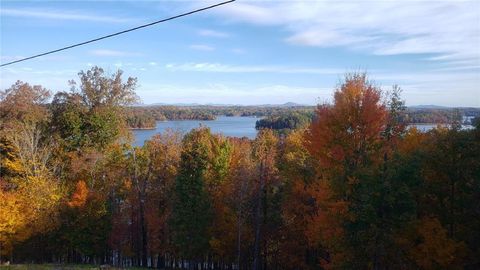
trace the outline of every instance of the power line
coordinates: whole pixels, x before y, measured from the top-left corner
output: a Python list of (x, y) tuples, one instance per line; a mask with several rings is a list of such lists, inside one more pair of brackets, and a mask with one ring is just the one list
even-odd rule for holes
[(230, 3), (236, 0), (230, 0), (216, 4), (188, 12), (150, 23), (139, 26), (111, 34), (83, 42), (72, 45), (58, 49), (39, 54), (21, 59), (6, 63), (0, 65), (1, 67), (28, 60), (39, 57), (58, 52), (80, 46), (108, 38), (147, 27), (164, 22), (176, 19), (182, 17), (210, 9), (223, 5)]

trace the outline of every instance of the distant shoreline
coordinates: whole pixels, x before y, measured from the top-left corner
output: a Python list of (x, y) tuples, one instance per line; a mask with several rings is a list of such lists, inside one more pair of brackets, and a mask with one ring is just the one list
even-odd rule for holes
[[(157, 120), (154, 122), (161, 122), (178, 121), (214, 121), (217, 119), (179, 119), (177, 120)], [(153, 130), (157, 129), (157, 126), (153, 127), (141, 128), (132, 128), (130, 127), (127, 129), (132, 130)]]
[[(446, 126), (451, 124), (449, 123), (408, 123), (407, 126), (418, 125), (432, 126), (436, 126), (440, 125), (441, 126)], [(155, 127), (141, 128), (127, 128), (130, 130), (153, 130), (157, 129), (156, 125)], [(197, 119), (183, 119), (179, 120), (159, 120), (155, 122), (181, 121), (190, 121), (195, 120)], [(473, 126), (470, 124), (462, 124), (462, 126)], [(215, 120), (196, 120), (198, 121), (213, 121)], [(242, 117), (246, 117), (244, 116), (239, 116)], [(226, 116), (224, 117), (228, 117), (230, 116)]]
[(158, 127), (150, 127), (148, 128), (127, 128), (130, 130), (154, 130)]
[[(417, 123), (411, 122), (413, 123), (409, 123), (406, 125), (423, 125), (438, 126), (438, 125), (443, 126), (449, 126), (453, 124), (451, 123)], [(461, 123), (462, 126), (474, 126), (471, 124), (467, 124)]]

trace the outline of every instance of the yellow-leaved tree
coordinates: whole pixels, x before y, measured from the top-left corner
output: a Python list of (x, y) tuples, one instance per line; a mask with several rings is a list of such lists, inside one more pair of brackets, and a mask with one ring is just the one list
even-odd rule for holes
[(0, 117), (2, 124), (0, 131), (0, 137), (2, 145), (0, 160), (0, 236), (1, 255), (9, 254), (13, 245), (17, 242), (23, 241), (33, 234), (51, 229), (55, 226), (55, 210), (62, 197), (62, 192), (55, 173), (56, 164), (52, 157), (55, 146), (45, 133), (45, 126), (47, 121), (45, 103), (50, 95), (47, 90), (39, 86), (31, 86), (25, 83), (18, 82), (10, 88), (0, 92)]

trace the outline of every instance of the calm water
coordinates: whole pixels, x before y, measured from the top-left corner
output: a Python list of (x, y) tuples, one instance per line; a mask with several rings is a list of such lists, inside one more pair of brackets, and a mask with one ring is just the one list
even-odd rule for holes
[[(231, 117), (221, 116), (212, 121), (188, 120), (162, 121), (157, 121), (157, 126), (155, 130), (133, 130), (135, 140), (133, 144), (135, 146), (142, 146), (145, 140), (149, 139), (155, 134), (164, 132), (166, 129), (170, 129), (184, 133), (188, 133), (191, 129), (199, 127), (201, 125), (209, 127), (213, 133), (220, 133), (226, 136), (235, 137), (247, 137), (251, 139), (255, 138), (257, 132), (255, 128), (255, 123), (260, 118), (252, 117), (241, 117), (237, 116)], [(411, 125), (416, 126), (421, 132), (425, 132), (436, 127), (438, 125), (428, 124)], [(464, 126), (464, 128), (472, 128), (472, 126)]]
[(164, 132), (166, 129), (170, 129), (184, 133), (188, 133), (191, 129), (199, 127), (200, 125), (209, 127), (213, 133), (220, 133), (226, 136), (235, 137), (247, 137), (251, 139), (255, 138), (257, 132), (255, 128), (255, 123), (260, 118), (252, 117), (243, 117), (235, 116), (231, 117), (221, 116), (212, 121), (188, 120), (162, 121), (157, 121), (157, 126), (155, 130), (133, 130), (134, 135), (135, 137), (134, 146), (139, 146), (143, 145), (144, 141), (149, 139), (155, 134)]
[[(426, 132), (432, 129), (437, 127), (439, 125), (437, 124), (413, 124), (408, 126), (415, 126), (418, 130), (422, 132)], [(475, 128), (471, 125), (462, 125), (462, 129), (470, 129)]]

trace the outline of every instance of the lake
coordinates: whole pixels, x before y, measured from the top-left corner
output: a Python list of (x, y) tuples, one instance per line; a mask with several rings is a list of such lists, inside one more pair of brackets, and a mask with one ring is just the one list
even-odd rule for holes
[(164, 132), (165, 130), (170, 129), (184, 133), (184, 134), (190, 131), (191, 129), (199, 127), (200, 125), (209, 127), (212, 133), (220, 133), (225, 136), (236, 137), (247, 137), (251, 139), (255, 138), (257, 131), (255, 128), (255, 123), (260, 118), (254, 117), (246, 117), (234, 116), (230, 117), (224, 116), (220, 116), (215, 119), (210, 121), (196, 120), (184, 120), (162, 121), (157, 121), (157, 125), (156, 129), (146, 130), (133, 130), (134, 137), (135, 137), (133, 145), (136, 146), (142, 146), (145, 140), (149, 139), (155, 134)]
[[(206, 120), (183, 120), (161, 121), (157, 121), (157, 125), (156, 129), (146, 130), (133, 130), (134, 138), (133, 146), (142, 146), (146, 140), (150, 139), (154, 135), (158, 133), (163, 133), (165, 130), (170, 129), (181, 132), (184, 134), (190, 131), (191, 129), (199, 127), (200, 125), (208, 127), (211, 129), (212, 133), (220, 133), (226, 136), (235, 137), (247, 137), (253, 140), (258, 132), (255, 128), (256, 121), (261, 118), (253, 117), (246, 117), (234, 116), (230, 117), (224, 116), (220, 116), (215, 120), (208, 121)], [(436, 127), (436, 124), (417, 124), (411, 126), (416, 126), (421, 132), (425, 132)], [(472, 126), (463, 126), (463, 128), (472, 128)]]
[[(412, 124), (407, 126), (411, 127), (414, 126), (421, 132), (427, 132), (432, 129), (437, 127), (440, 125), (438, 124)], [(471, 125), (462, 125), (461, 129), (472, 129), (475, 128)], [(441, 126), (445, 126), (446, 125), (441, 125), (440, 123)]]

